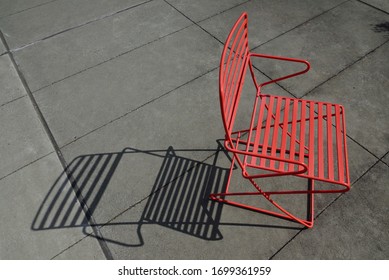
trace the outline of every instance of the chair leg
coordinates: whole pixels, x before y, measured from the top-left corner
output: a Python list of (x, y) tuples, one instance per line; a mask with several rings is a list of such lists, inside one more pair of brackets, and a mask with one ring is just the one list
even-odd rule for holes
[[(314, 212), (314, 180), (310, 179), (308, 180), (309, 187), (309, 191), (307, 192), (308, 198), (308, 220), (301, 219), (295, 216), (275, 202), (270, 196), (272, 196), (261, 190), (261, 189), (253, 179), (249, 179), (249, 180), (257, 190), (256, 192), (230, 192), (228, 191), (231, 180), (234, 164), (235, 158), (233, 158), (230, 169), (230, 173), (227, 182), (226, 191), (222, 193), (216, 193), (209, 195), (210, 199), (215, 201), (220, 202), (252, 211), (258, 212), (293, 221), (301, 224), (308, 228), (313, 228)], [(284, 214), (248, 205), (225, 199), (225, 197), (232, 196), (254, 196), (259, 195), (265, 198)]]

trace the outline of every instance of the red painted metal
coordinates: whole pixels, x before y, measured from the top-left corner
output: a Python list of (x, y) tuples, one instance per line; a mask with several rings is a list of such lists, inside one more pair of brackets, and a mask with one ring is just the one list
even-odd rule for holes
[[(227, 38), (220, 62), (219, 81), (220, 105), (222, 118), (225, 131), (225, 148), (233, 154), (228, 181), (225, 192), (210, 195), (210, 199), (250, 210), (267, 214), (297, 222), (309, 228), (313, 227), (314, 211), (314, 194), (344, 192), (350, 189), (345, 120), (345, 111), (341, 105), (323, 102), (263, 94), (261, 90), (265, 86), (306, 73), (310, 69), (310, 65), (307, 61), (299, 59), (253, 53), (249, 51), (248, 42), (248, 18), (247, 13), (243, 13), (233, 26)], [(304, 70), (261, 83), (257, 83), (252, 62), (253, 58), (279, 60), (306, 65)], [(248, 129), (233, 131), (247, 69), (250, 69), (251, 77), (256, 89), (256, 93)], [(267, 177), (292, 175), (308, 179), (308, 188), (302, 189), (265, 190), (257, 184), (256, 179)], [(290, 213), (274, 200), (273, 196), (283, 194), (308, 194), (308, 219), (302, 219)], [(230, 192), (231, 175), (236, 162), (241, 169), (243, 177), (247, 179), (255, 188), (255, 192)], [(231, 196), (257, 196), (264, 197), (282, 213), (272, 211), (225, 199)], [(330, 183), (328, 188), (314, 189), (314, 181), (320, 181)], [(341, 188), (333, 187), (338, 184)]]

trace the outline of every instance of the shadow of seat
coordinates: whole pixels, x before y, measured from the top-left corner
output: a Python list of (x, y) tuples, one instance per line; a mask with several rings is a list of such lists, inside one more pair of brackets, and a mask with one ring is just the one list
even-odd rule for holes
[[(209, 200), (209, 195), (216, 189), (222, 189), (226, 184), (228, 177), (228, 169), (220, 168), (215, 165), (218, 156), (214, 156), (214, 164), (208, 164), (201, 162), (193, 162), (193, 160), (177, 156), (172, 148), (169, 148), (166, 154), (165, 159), (160, 172), (153, 187), (152, 195), (148, 199), (141, 220), (161, 225), (188, 234), (204, 239), (211, 240), (221, 239), (222, 237), (218, 227), (220, 220), (222, 206)], [(166, 178), (176, 178), (166, 185)], [(180, 172), (187, 169), (188, 168), (187, 172)]]

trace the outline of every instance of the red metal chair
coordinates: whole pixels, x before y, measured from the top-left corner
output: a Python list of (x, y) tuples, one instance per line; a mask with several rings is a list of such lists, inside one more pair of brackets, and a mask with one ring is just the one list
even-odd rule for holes
[[(225, 134), (224, 147), (233, 154), (228, 181), (225, 192), (210, 195), (211, 199), (217, 201), (290, 220), (297, 222), (309, 228), (313, 227), (314, 211), (314, 193), (328, 193), (345, 192), (349, 190), (350, 186), (346, 140), (345, 113), (341, 105), (273, 95), (262, 94), (262, 88), (270, 84), (306, 73), (310, 68), (310, 64), (304, 60), (253, 53), (249, 51), (248, 42), (248, 20), (247, 13), (243, 13), (234, 25), (226, 41), (220, 63), (219, 82), (220, 104)], [(256, 80), (252, 63), (253, 58), (263, 58), (298, 63), (305, 65), (304, 70), (259, 84)], [(256, 88), (256, 94), (250, 122), (245, 130), (233, 130), (241, 97), (241, 93), (248, 67), (250, 69), (252, 80)], [(259, 178), (292, 175), (308, 179), (308, 188), (300, 189), (264, 190), (255, 180)], [(308, 194), (308, 217), (304, 219), (295, 216), (285, 209), (274, 200), (273, 195), (287, 195), (290, 194)], [(242, 171), (243, 177), (250, 181), (254, 188), (255, 192), (229, 192), (230, 178), (236, 161)], [(225, 199), (231, 196), (258, 196), (262, 196), (281, 211), (276, 212)], [(315, 180), (331, 183), (328, 188), (314, 189)]]

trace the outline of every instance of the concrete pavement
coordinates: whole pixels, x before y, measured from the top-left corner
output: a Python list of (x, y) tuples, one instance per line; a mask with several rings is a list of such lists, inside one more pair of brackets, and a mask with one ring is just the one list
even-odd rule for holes
[[(0, 0), (0, 212), (0, 259), (387, 259), (389, 255), (388, 187), (389, 183), (389, 93), (389, 3), (381, 0), (272, 1), (220, 0), (216, 1), (164, 0), (67, 1), (63, 0)], [(222, 190), (226, 182), (230, 160), (219, 144), (223, 131), (218, 102), (218, 66), (223, 43), (233, 23), (244, 10), (249, 14), (249, 48), (256, 52), (302, 58), (311, 62), (312, 70), (302, 77), (285, 81), (269, 88), (270, 93), (340, 103), (346, 108), (347, 136), (352, 189), (347, 194), (316, 195), (315, 228), (307, 230), (294, 223), (212, 202), (207, 199), (209, 193)], [(292, 70), (289, 66), (262, 61), (254, 62), (259, 80), (265, 80)], [(295, 198), (284, 201), (291, 210), (304, 213), (303, 198)], [(281, 178), (263, 180), (267, 185), (292, 184), (294, 180)], [(232, 184), (234, 188), (248, 186), (236, 169)], [(247, 83), (243, 92), (249, 96), (254, 88)], [(243, 98), (243, 104), (249, 104), (249, 98)]]

